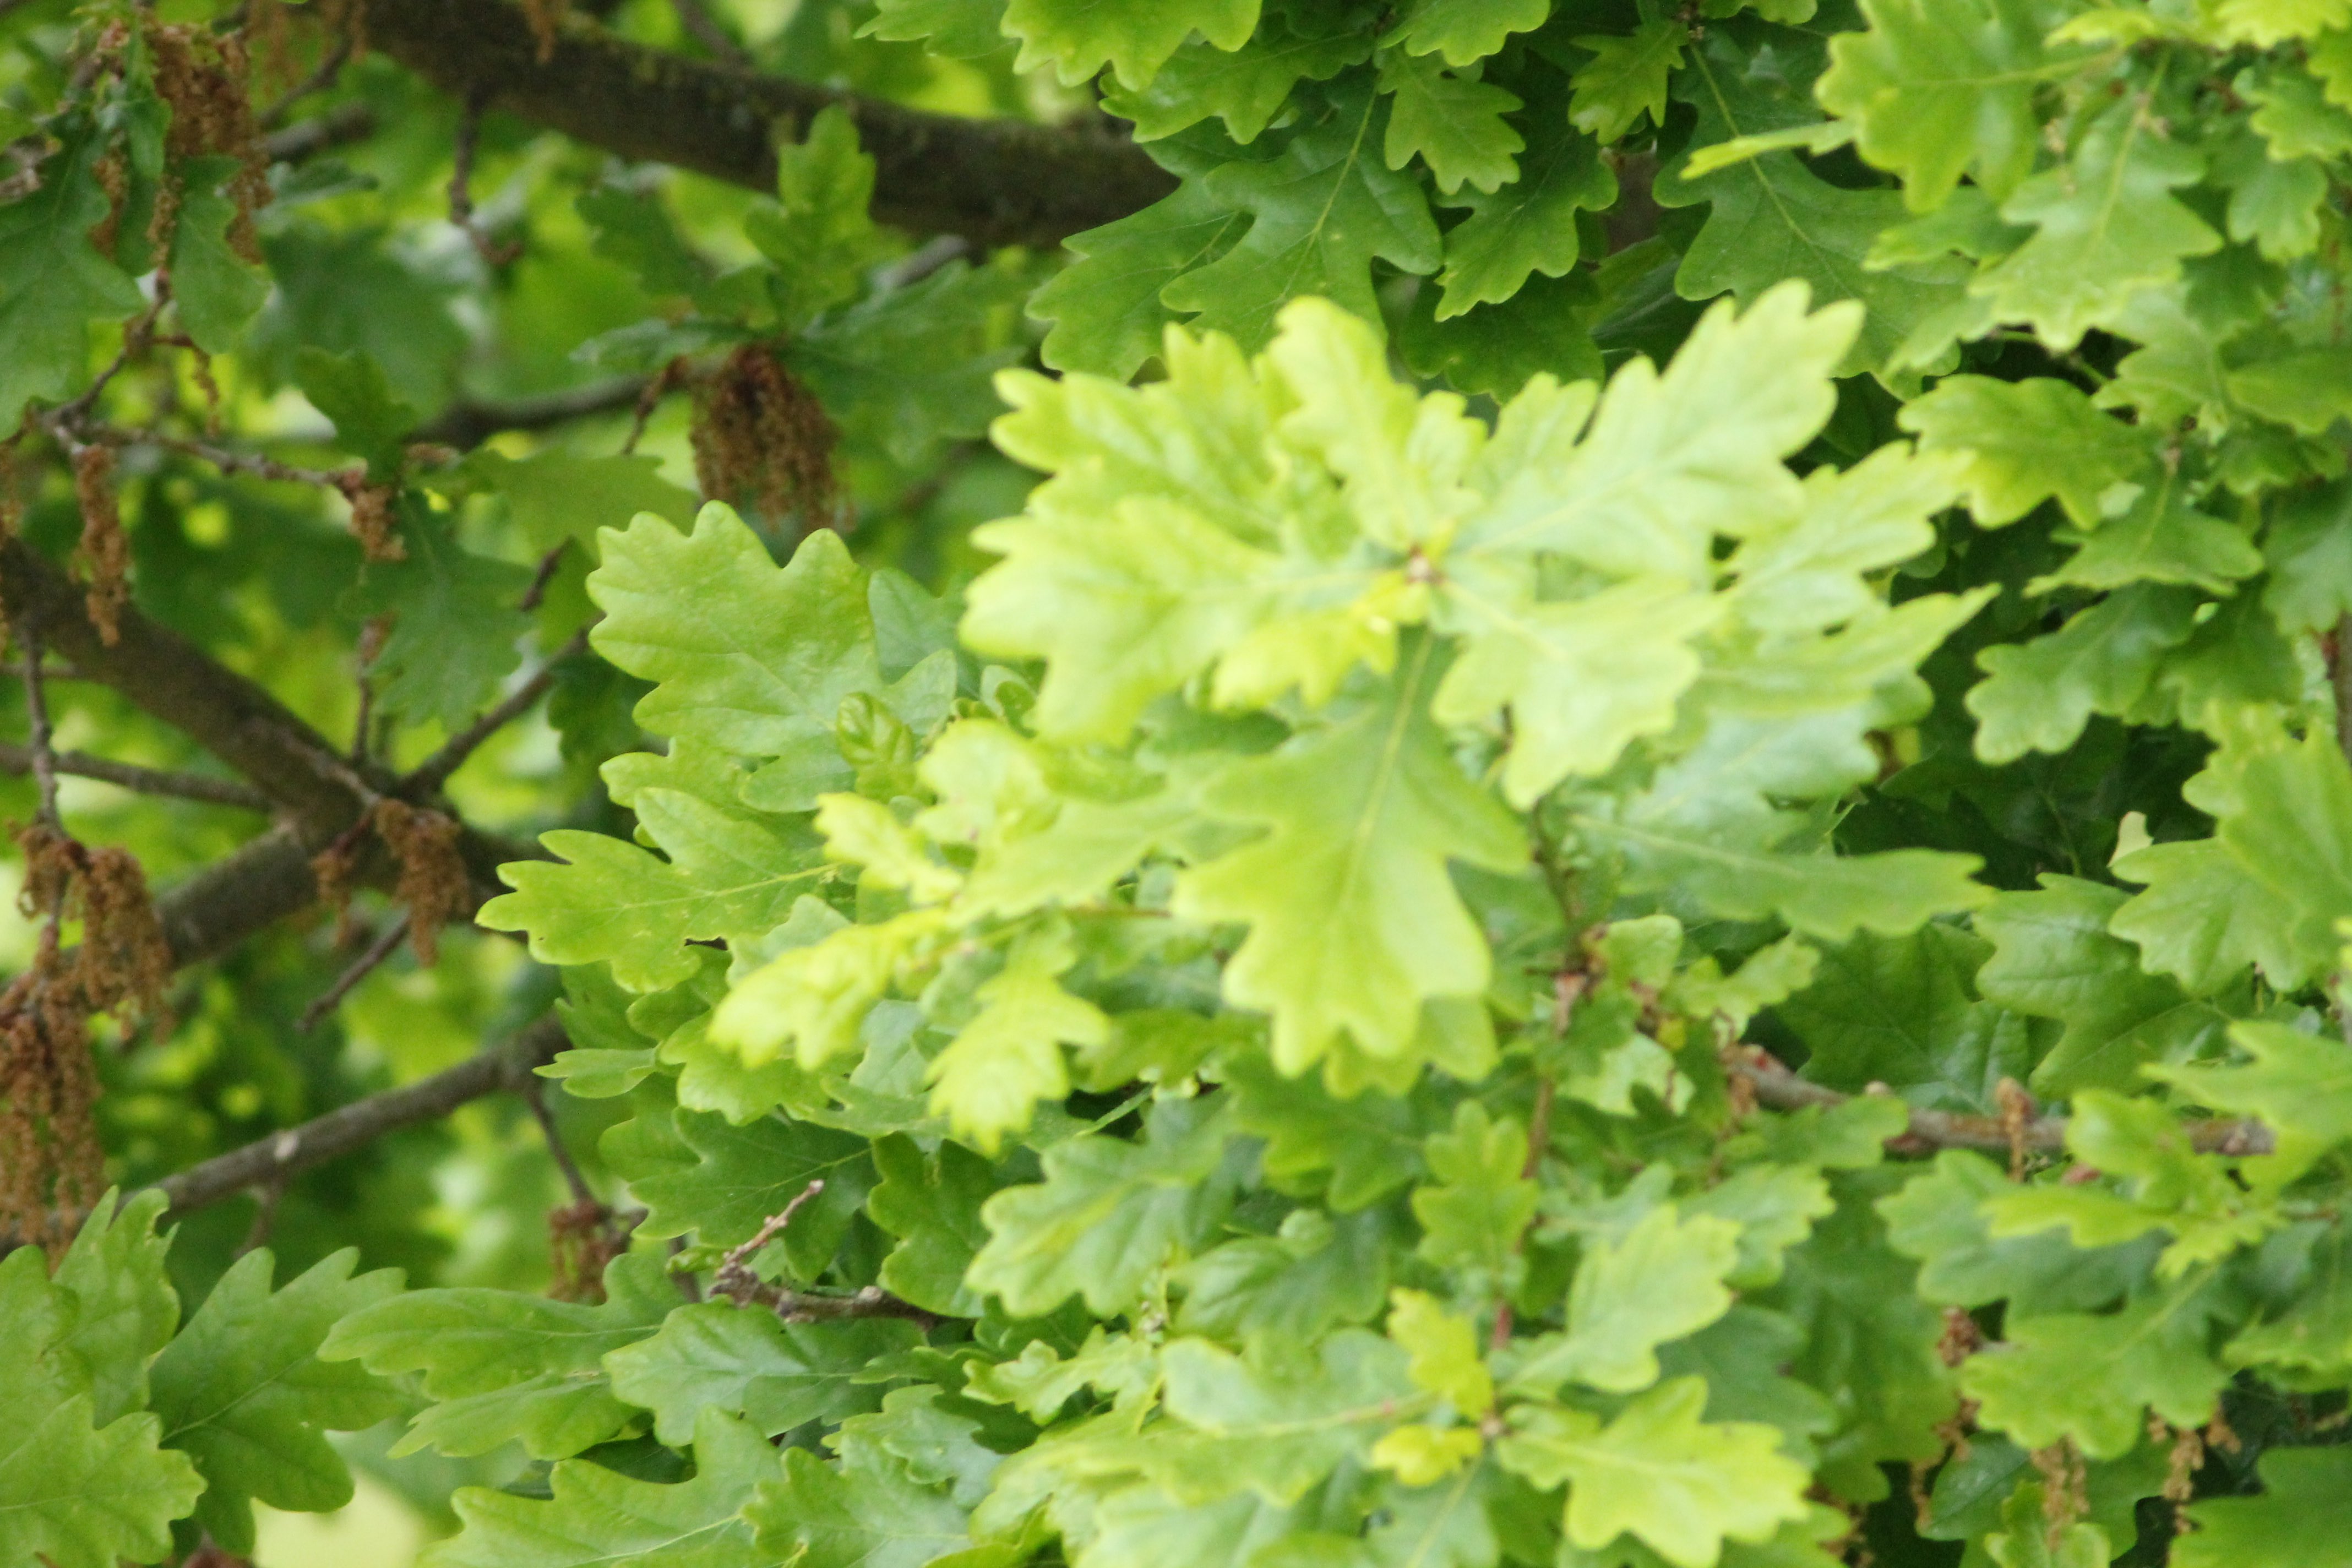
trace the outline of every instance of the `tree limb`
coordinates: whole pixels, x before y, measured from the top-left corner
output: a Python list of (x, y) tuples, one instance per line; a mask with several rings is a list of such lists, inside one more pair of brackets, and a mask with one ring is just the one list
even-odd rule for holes
[[(247, 784), (194, 773), (152, 769), (71, 750), (54, 753), (54, 766), (58, 773), (100, 780), (140, 794), (178, 797), (264, 812), (272, 810), (272, 802), (263, 792)], [(21, 775), (33, 770), (36, 761), (32, 747), (0, 742), (0, 770)]]
[[(2047, 1113), (2011, 1126), (2000, 1118), (1912, 1108), (1906, 1131), (1888, 1142), (1895, 1152), (1917, 1155), (1949, 1148), (2006, 1152), (2017, 1148), (2037, 1153), (2063, 1153), (2066, 1143), (2067, 1119)], [(1757, 1047), (1745, 1047), (1728, 1068), (1752, 1085), (1758, 1103), (1785, 1110), (1840, 1105), (1853, 1097), (1802, 1079), (1773, 1057)], [(2272, 1152), (2275, 1142), (2270, 1129), (2258, 1121), (2216, 1119), (2190, 1124), (2191, 1145), (2198, 1151), (2237, 1157)]]
[(462, 1105), (492, 1093), (520, 1089), (534, 1071), (569, 1044), (559, 1023), (543, 1017), (505, 1043), (416, 1083), (371, 1095), (307, 1121), (182, 1171), (156, 1184), (170, 1201), (166, 1223), (257, 1185), (278, 1182), (347, 1153), (390, 1131), (442, 1117)]
[[(71, 660), (81, 676), (111, 687), (154, 718), (182, 731), (252, 784), (284, 813), (278, 825), (156, 900), (175, 964), (184, 965), (216, 954), (259, 930), (315, 902), (320, 893), (310, 858), (346, 831), (373, 803), (362, 793), (394, 794), (397, 782), (371, 764), (352, 764), (319, 732), (256, 683), (219, 664), (190, 641), (126, 605), (120, 615), (118, 641), (108, 645), (88, 620), (81, 586), (19, 538), (0, 542), (0, 605), (12, 621), (36, 616), (47, 646)], [(501, 892), (495, 868), (509, 860), (544, 858), (543, 850), (466, 827), (457, 847), (479, 898)], [(353, 871), (355, 882), (388, 880), (391, 858), (371, 839)]]
[(588, 20), (574, 17), (557, 31), (547, 59), (522, 10), (509, 0), (370, 0), (365, 16), (369, 43), (460, 101), (479, 101), (632, 160), (665, 163), (767, 193), (775, 189), (777, 126), (797, 139), (816, 113), (833, 104), (845, 108), (877, 166), (873, 214), (882, 222), (919, 232), (960, 234), (980, 245), (1047, 244), (1133, 213), (1172, 191), (1176, 183), (1124, 137), (1104, 131), (942, 116), (714, 62), (695, 60), (617, 38)]

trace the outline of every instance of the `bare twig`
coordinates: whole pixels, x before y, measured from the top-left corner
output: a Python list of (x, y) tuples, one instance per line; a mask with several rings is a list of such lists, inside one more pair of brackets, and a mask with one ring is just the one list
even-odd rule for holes
[[(140, 794), (178, 797), (262, 812), (270, 812), (273, 804), (263, 792), (241, 782), (186, 773), (151, 769), (73, 751), (53, 752), (51, 761), (56, 773), (100, 780)], [(32, 747), (0, 742), (0, 770), (21, 775), (35, 771), (37, 755)]]
[(401, 780), (398, 787), (403, 794), (418, 795), (438, 788), (486, 740), (532, 707), (553, 685), (560, 664), (588, 647), (588, 634), (585, 628), (574, 634), (513, 692), (450, 740)]
[(481, 118), (489, 99), (486, 90), (478, 89), (464, 100), (453, 142), (452, 172), (447, 186), (448, 221), (465, 233), (482, 259), (492, 267), (504, 267), (515, 260), (522, 249), (519, 242), (497, 243), (475, 220), (475, 208), (470, 191), (470, 181), (478, 142)]
[(535, 613), (543, 602), (545, 595), (569, 548), (569, 540), (560, 542), (541, 557), (535, 569), (532, 580), (519, 602), (518, 607), (526, 615)]
[(391, 921), (358, 958), (339, 975), (328, 989), (308, 1005), (296, 1024), (299, 1032), (308, 1033), (365, 978), (392, 956), (410, 931), (410, 920), (404, 913)]
[(609, 1216), (609, 1211), (593, 1191), (569, 1149), (544, 1099), (544, 1080), (533, 1074), (520, 1084), (519, 1092), (541, 1130), (546, 1146), (580, 1209), (594, 1211), (599, 1216)]
[(257, 123), (264, 131), (274, 131), (284, 124), (295, 103), (334, 84), (354, 50), (354, 29), (348, 24), (341, 28), (311, 73), (286, 92), (258, 116)]
[(813, 1179), (781, 1211), (768, 1217), (751, 1238), (727, 1251), (713, 1279), (713, 1290), (744, 1305), (749, 1301), (762, 1284), (750, 1268), (750, 1260), (771, 1241), (782, 1233), (795, 1214), (825, 1189), (823, 1179)]
[(365, 139), (373, 134), (378, 125), (373, 109), (363, 103), (341, 104), (323, 115), (289, 124), (263, 138), (263, 150), (273, 163), (299, 163), (325, 151)]
[(751, 63), (748, 56), (725, 28), (698, 0), (672, 0), (672, 9), (685, 31), (715, 57), (732, 66), (746, 67)]
[(45, 689), (37, 615), (26, 614), (15, 629), (26, 654), (20, 665), (28, 716), (30, 769), (37, 784), (38, 801), (37, 817), (41, 824), (62, 837), (64, 831), (58, 803), (58, 775)]
[[(1916, 1156), (1945, 1149), (1969, 1149), (2006, 1155), (2015, 1148), (2038, 1153), (2058, 1153), (2065, 1150), (2067, 1119), (2048, 1113), (2029, 1119), (1969, 1114), (1912, 1108), (1906, 1131), (1888, 1141), (1891, 1152)], [(1804, 1079), (1759, 1047), (1741, 1047), (1728, 1068), (1749, 1080), (1759, 1103), (1779, 1110), (1835, 1107), (1852, 1097)], [(2191, 1145), (2200, 1152), (2239, 1157), (2272, 1152), (2275, 1141), (2269, 1127), (2251, 1120), (2212, 1119), (2190, 1124)]]
[(650, 377), (626, 377), (559, 393), (506, 402), (460, 402), (453, 404), (412, 433), (410, 440), (468, 450), (499, 431), (540, 431), (572, 420), (628, 408), (638, 400)]
[(171, 1202), (166, 1219), (175, 1219), (258, 1184), (285, 1179), (352, 1152), (389, 1132), (440, 1118), (466, 1103), (495, 1092), (512, 1089), (568, 1044), (560, 1024), (548, 1017), (531, 1025), (509, 1042), (416, 1083), (375, 1094), (176, 1173), (157, 1184)]
[(877, 292), (887, 292), (908, 287), (929, 277), (950, 262), (971, 253), (972, 246), (960, 235), (944, 235), (936, 237), (905, 257), (877, 270), (873, 280)]

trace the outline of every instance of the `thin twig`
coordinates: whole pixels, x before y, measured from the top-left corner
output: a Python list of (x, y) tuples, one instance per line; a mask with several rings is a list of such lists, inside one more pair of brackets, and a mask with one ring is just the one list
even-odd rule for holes
[(544, 596), (568, 550), (569, 543), (568, 540), (560, 542), (542, 556), (537, 566), (531, 582), (519, 602), (519, 608), (526, 615), (535, 613), (543, 601)]
[(651, 378), (631, 376), (562, 392), (501, 402), (461, 401), (451, 405), (412, 433), (409, 439), (463, 450), (474, 447), (492, 435), (503, 431), (536, 431), (577, 419), (632, 407)]
[(363, 103), (344, 103), (318, 117), (294, 122), (263, 138), (263, 150), (272, 163), (297, 164), (331, 149), (367, 139), (377, 130), (377, 119), (373, 108)]
[[(2066, 1148), (2067, 1118), (2046, 1114), (2025, 1120), (1911, 1108), (1906, 1131), (1887, 1142), (1891, 1152), (1917, 1156), (1946, 1149), (1969, 1149), (2006, 1155), (2017, 1148), (2039, 1153), (2060, 1153)], [(1804, 1079), (1759, 1047), (1742, 1045), (1727, 1067), (1749, 1080), (1759, 1103), (1782, 1110), (1842, 1105), (1853, 1097)], [(2193, 1149), (2235, 1157), (2270, 1153), (2274, 1148), (2273, 1133), (2266, 1125), (2252, 1120), (2213, 1119), (2192, 1122), (2189, 1130)]]
[(240, 1258), (267, 1243), (270, 1236), (278, 1208), (286, 1188), (283, 1178), (263, 1182), (255, 1190), (257, 1207), (253, 1221), (233, 1257)]
[(698, 0), (672, 0), (672, 9), (685, 31), (715, 57), (732, 66), (749, 67), (751, 63), (749, 56), (723, 26)]
[(391, 957), (409, 932), (411, 920), (404, 913), (389, 922), (357, 960), (348, 966), (322, 994), (308, 1005), (297, 1022), (298, 1032), (308, 1033), (364, 979)]
[(264, 131), (274, 131), (283, 125), (294, 105), (305, 98), (332, 86), (354, 50), (354, 29), (348, 25), (341, 28), (319, 64), (310, 75), (289, 89), (259, 116), (257, 123)]
[(437, 789), (491, 735), (531, 708), (553, 685), (560, 664), (588, 647), (588, 634), (585, 628), (574, 634), (513, 692), (455, 736), (401, 780), (397, 789), (406, 795)]
[[(98, 779), (142, 795), (173, 796), (264, 812), (272, 810), (272, 802), (262, 791), (240, 781), (217, 779), (194, 773), (152, 769), (72, 751), (52, 752), (50, 763), (58, 774)], [(36, 771), (37, 754), (32, 747), (0, 742), (0, 770), (21, 775)]]
[(52, 732), (45, 690), (37, 618), (28, 614), (15, 630), (26, 654), (20, 664), (28, 715), (30, 770), (36, 781), (38, 799), (37, 818), (43, 825), (62, 837), (64, 831), (58, 803), (58, 785)]
[(784, 1230), (799, 1209), (824, 1192), (826, 1184), (821, 1178), (813, 1180), (779, 1212), (768, 1217), (751, 1237), (727, 1251), (714, 1277), (713, 1289), (717, 1293), (728, 1296), (740, 1305), (746, 1303), (761, 1284), (750, 1268), (750, 1259)]
[(563, 1177), (578, 1205), (607, 1216), (610, 1213), (597, 1196), (570, 1152), (545, 1101), (544, 1080), (533, 1075), (521, 1083), (519, 1092), (541, 1129), (548, 1152)]
[(447, 185), (448, 221), (464, 232), (484, 261), (494, 267), (504, 267), (515, 260), (522, 249), (519, 243), (498, 244), (475, 220), (475, 208), (470, 191), (470, 183), (478, 141), (481, 118), (489, 100), (487, 92), (478, 91), (465, 98), (456, 130), (452, 155), (452, 174)]

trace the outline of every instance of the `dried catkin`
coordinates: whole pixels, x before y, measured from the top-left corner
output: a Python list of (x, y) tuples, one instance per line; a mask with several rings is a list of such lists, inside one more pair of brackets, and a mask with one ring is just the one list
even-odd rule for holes
[(78, 553), (87, 578), (86, 603), (88, 615), (104, 644), (111, 647), (120, 641), (120, 616), (128, 600), (129, 547), (121, 524), (112, 479), (114, 458), (110, 449), (95, 444), (81, 447), (73, 458), (76, 495), (83, 522)]
[(798, 514), (804, 531), (833, 525), (838, 519), (839, 500), (832, 462), (839, 431), (811, 392), (786, 369), (770, 347), (753, 344), (737, 348), (715, 374), (698, 387), (691, 437), (698, 482), (707, 499), (732, 501), (749, 496), (759, 513), (772, 521)]

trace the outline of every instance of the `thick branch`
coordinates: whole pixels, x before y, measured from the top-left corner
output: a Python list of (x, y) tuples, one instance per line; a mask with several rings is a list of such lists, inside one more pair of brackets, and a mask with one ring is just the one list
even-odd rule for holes
[(508, 0), (370, 0), (365, 17), (370, 44), (463, 102), (476, 100), (632, 160), (666, 163), (764, 192), (775, 188), (775, 132), (781, 124), (796, 140), (817, 112), (836, 103), (846, 109), (877, 165), (873, 213), (878, 220), (919, 232), (960, 234), (980, 244), (1054, 244), (1072, 233), (1129, 215), (1171, 192), (1176, 183), (1125, 139), (1107, 132), (945, 117), (713, 62), (697, 61), (616, 38), (584, 19), (565, 25), (544, 62), (523, 11)]
[[(57, 773), (104, 781), (140, 794), (178, 797), (267, 812), (273, 807), (268, 796), (247, 784), (193, 773), (152, 769), (72, 751), (56, 752), (53, 761)], [(33, 770), (37, 760), (32, 747), (0, 742), (0, 770), (21, 775)]]
[(363, 1098), (315, 1119), (177, 1173), (157, 1184), (170, 1200), (167, 1222), (257, 1185), (274, 1184), (352, 1151), (393, 1131), (441, 1118), (462, 1105), (492, 1093), (520, 1088), (534, 1071), (569, 1044), (560, 1026), (553, 1019), (541, 1019), (509, 1042), (416, 1083)]
[[(1917, 1154), (1946, 1149), (1969, 1149), (2004, 1153), (2020, 1147), (2033, 1153), (2060, 1153), (2065, 1150), (2066, 1119), (2050, 1114), (2032, 1118), (2013, 1128), (1999, 1118), (1912, 1108), (1907, 1130), (1889, 1143), (1897, 1152)], [(1752, 1084), (1758, 1102), (1778, 1110), (1797, 1110), (1809, 1106), (1830, 1107), (1845, 1102), (1850, 1096), (1802, 1079), (1769, 1054), (1751, 1047), (1731, 1068)], [(2256, 1121), (2216, 1119), (2196, 1122), (2189, 1127), (2192, 1144), (2199, 1152), (2241, 1156), (2268, 1153), (2274, 1148), (2271, 1129)]]
[[(394, 780), (345, 763), (331, 742), (258, 685), (218, 664), (195, 645), (126, 605), (119, 618), (119, 639), (107, 645), (87, 618), (83, 592), (67, 574), (18, 539), (0, 542), (0, 603), (12, 621), (36, 616), (47, 646), (71, 660), (80, 676), (112, 687), (157, 720), (179, 729), (254, 784), (286, 814), (278, 826), (158, 899), (157, 910), (178, 965), (213, 956), (264, 927), (312, 903), (320, 896), (310, 858), (347, 829), (370, 805), (362, 789), (391, 793)], [(458, 846), (478, 895), (500, 891), (495, 868), (505, 861), (542, 857), (541, 850), (467, 828)], [(372, 839), (354, 871), (357, 882), (385, 880), (390, 859)]]

